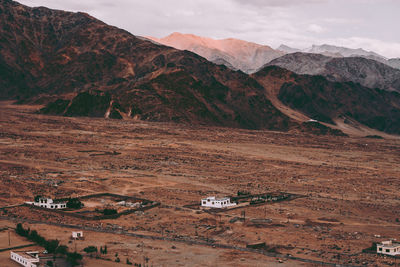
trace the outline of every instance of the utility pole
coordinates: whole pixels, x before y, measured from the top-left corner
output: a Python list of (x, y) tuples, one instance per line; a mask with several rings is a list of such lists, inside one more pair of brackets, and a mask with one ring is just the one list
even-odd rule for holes
[(9, 248), (11, 246), (10, 233), (10, 229), (8, 229), (8, 238)]

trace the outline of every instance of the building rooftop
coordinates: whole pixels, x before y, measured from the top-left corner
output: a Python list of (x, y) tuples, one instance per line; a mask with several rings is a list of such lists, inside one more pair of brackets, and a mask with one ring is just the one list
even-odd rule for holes
[(37, 251), (12, 251), (15, 253), (27, 259), (38, 259), (37, 257), (33, 256), (34, 254), (37, 255), (40, 253)]
[(218, 201), (230, 200), (230, 198), (228, 197), (216, 198), (215, 196), (211, 196), (211, 197), (204, 198), (206, 199)]
[(392, 241), (384, 241), (379, 244), (379, 245), (384, 247), (387, 248), (395, 248), (400, 246), (400, 242)]

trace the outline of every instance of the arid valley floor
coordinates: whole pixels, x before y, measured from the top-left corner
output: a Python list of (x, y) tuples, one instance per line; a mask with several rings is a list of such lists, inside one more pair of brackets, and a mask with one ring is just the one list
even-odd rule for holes
[[(144, 212), (126, 215), (114, 220), (87, 221), (21, 206), (0, 210), (0, 227), (14, 227), (19, 220), (49, 239), (57, 239), (72, 249), (76, 246), (78, 251), (89, 245), (109, 247), (109, 253), (100, 257), (112, 260), (84, 258), (85, 266), (125, 266), (126, 258), (135, 263), (142, 263), (146, 257), (149, 266), (321, 266), (317, 263), (307, 263), (289, 256), (329, 263), (357, 266), (393, 266), (395, 260), (361, 252), (373, 243), (400, 237), (400, 138), (381, 138), (316, 136), (303, 133), (241, 130), (225, 128), (195, 127), (175, 124), (138, 121), (59, 117), (36, 114), (37, 106), (20, 106), (5, 102), (0, 102), (0, 207), (20, 204), (40, 194), (58, 198), (106, 192), (139, 197), (160, 202), (160, 206)], [(205, 196), (235, 196), (239, 190), (253, 193), (274, 192), (288, 192), (304, 196), (296, 199), (223, 212), (215, 214), (183, 207), (198, 202)], [(279, 253), (281, 258), (239, 249), (258, 242), (266, 242), (270, 252)], [(68, 243), (71, 230), (68, 225), (92, 227), (94, 231), (84, 230), (85, 240)], [(0, 266), (18, 266), (10, 260), (8, 251), (0, 253)], [(246, 221), (229, 222), (235, 217), (241, 217), (245, 210)], [(5, 232), (0, 232), (2, 249), (9, 244), (4, 244)], [(257, 223), (255, 219), (272, 219), (267, 223)], [(113, 262), (117, 252), (122, 263)], [(12, 241), (24, 243), (15, 236)], [(220, 244), (230, 246), (223, 249)]]

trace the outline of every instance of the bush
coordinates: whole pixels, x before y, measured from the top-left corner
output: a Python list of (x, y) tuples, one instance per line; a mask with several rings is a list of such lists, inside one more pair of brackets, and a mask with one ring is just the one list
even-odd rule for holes
[(82, 260), (82, 255), (76, 252), (72, 252), (74, 253), (67, 253), (67, 259), (66, 257), (67, 262), (71, 264), (73, 266), (74, 266), (78, 265), (80, 260)]
[(240, 191), (240, 189), (237, 193), (237, 196), (243, 196), (250, 195), (250, 192), (246, 191)]
[(97, 247), (93, 246), (89, 246), (83, 249), (86, 253), (91, 253), (96, 252), (98, 251)]
[(66, 255), (68, 251), (68, 247), (63, 245), (59, 245), (61, 246), (58, 246), (55, 252), (57, 254)]
[(105, 244), (104, 248), (102, 247), (100, 247), (100, 253), (103, 254), (107, 254), (107, 247)]
[(59, 244), (59, 241), (57, 240), (51, 240), (43, 242), (45, 243), (44, 246), (46, 250), (50, 253), (55, 253), (57, 248), (58, 248)]
[(117, 214), (117, 210), (108, 208), (105, 209), (101, 212), (105, 215), (112, 215)]
[(83, 204), (79, 199), (75, 198), (69, 198), (69, 199), (66, 204), (67, 207), (70, 208), (75, 209), (79, 209), (84, 206), (83, 205)]
[(30, 230), (28, 229), (24, 229), (21, 223), (18, 223), (16, 227), (16, 233), (21, 236), (28, 237), (29, 235)]

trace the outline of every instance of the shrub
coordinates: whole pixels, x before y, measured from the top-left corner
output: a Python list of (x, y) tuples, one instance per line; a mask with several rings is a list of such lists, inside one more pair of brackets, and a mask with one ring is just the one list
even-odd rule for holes
[(112, 215), (117, 214), (117, 210), (109, 208), (104, 209), (102, 212), (104, 215)]
[(68, 247), (63, 245), (59, 245), (61, 246), (58, 246), (55, 252), (57, 254), (66, 255), (68, 251)]
[(71, 264), (73, 266), (74, 266), (78, 265), (80, 260), (82, 260), (82, 255), (76, 252), (72, 252), (74, 253), (67, 253), (67, 259), (66, 257), (67, 262)]
[(89, 246), (83, 249), (86, 253), (91, 253), (96, 252), (98, 251), (97, 247), (93, 246)]
[(59, 241), (57, 240), (51, 240), (43, 242), (45, 243), (44, 246), (46, 250), (50, 253), (55, 253), (59, 245)]
[(28, 229), (24, 229), (21, 223), (18, 223), (16, 227), (16, 233), (21, 236), (28, 237), (29, 235), (30, 230)]
[(70, 208), (75, 209), (79, 209), (84, 206), (83, 205), (83, 204), (79, 199), (75, 198), (69, 198), (69, 199), (66, 204), (67, 207)]

